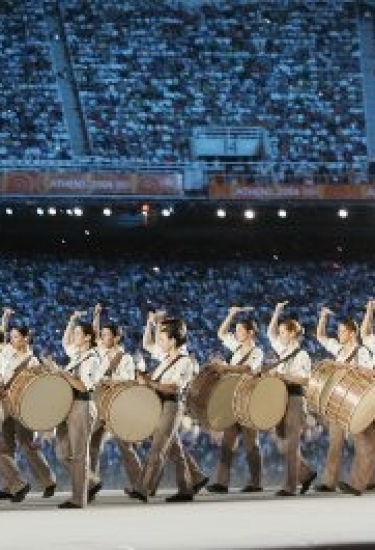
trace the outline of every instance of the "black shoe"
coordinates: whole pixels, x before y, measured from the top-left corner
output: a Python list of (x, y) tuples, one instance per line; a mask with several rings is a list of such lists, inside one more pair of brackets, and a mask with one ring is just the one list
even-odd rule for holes
[[(367, 485), (366, 490), (369, 491), (373, 491), (375, 488), (375, 483), (370, 483), (372, 484)], [(1, 499), (1, 495), (0, 497)]]
[(137, 491), (133, 490), (129, 491), (126, 491), (128, 495), (130, 498), (139, 500), (146, 503), (148, 502), (147, 496)]
[(176, 494), (166, 498), (165, 501), (166, 502), (172, 503), (177, 502), (189, 502), (193, 501), (193, 497), (194, 498), (192, 494), (188, 494), (176, 493)]
[(336, 488), (335, 487), (331, 487), (323, 483), (322, 484), (316, 485), (314, 488), (315, 491), (318, 492), (328, 493), (332, 493), (336, 492)]
[(350, 485), (344, 482), (340, 482), (339, 484), (339, 488), (341, 492), (348, 494), (350, 494), (356, 496), (361, 496), (361, 492)]
[(217, 493), (224, 494), (228, 493), (228, 487), (222, 485), (217, 483), (214, 484), (206, 486), (207, 491), (211, 493)]
[(317, 472), (313, 472), (307, 480), (303, 482), (300, 490), (300, 494), (302, 495), (306, 493), (310, 488), (311, 485), (316, 478), (317, 476)]
[(56, 486), (56, 483), (45, 488), (45, 489), (42, 496), (44, 498), (50, 498), (54, 496), (57, 485)]
[(200, 492), (200, 490), (204, 488), (207, 484), (209, 481), (209, 477), (204, 477), (201, 481), (195, 484), (192, 489), (193, 489), (193, 494), (196, 495)]
[(275, 496), (284, 497), (294, 497), (296, 496), (295, 493), (282, 489), (275, 493)]
[(64, 502), (59, 504), (58, 507), (60, 509), (80, 509), (83, 507), (81, 506), (80, 506), (71, 502), (72, 501), (66, 501)]
[(28, 493), (31, 491), (31, 487), (30, 484), (27, 483), (24, 487), (13, 495), (11, 499), (11, 502), (18, 503), (23, 501)]
[(102, 483), (99, 482), (88, 490), (87, 497), (87, 499), (88, 503), (93, 502), (91, 501), (95, 500), (96, 495), (102, 488)]
[(241, 489), (241, 493), (249, 493), (262, 492), (263, 490), (263, 488), (261, 487), (257, 487), (250, 484)]
[(0, 493), (0, 500), (11, 500), (13, 496), (12, 494), (6, 491), (1, 490)]

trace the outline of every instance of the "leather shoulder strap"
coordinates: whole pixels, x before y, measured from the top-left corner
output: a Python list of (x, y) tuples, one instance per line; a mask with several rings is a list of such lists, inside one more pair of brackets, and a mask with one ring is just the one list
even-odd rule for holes
[(156, 381), (160, 381), (161, 377), (175, 364), (185, 355), (179, 354), (170, 362), (168, 363), (155, 380)]

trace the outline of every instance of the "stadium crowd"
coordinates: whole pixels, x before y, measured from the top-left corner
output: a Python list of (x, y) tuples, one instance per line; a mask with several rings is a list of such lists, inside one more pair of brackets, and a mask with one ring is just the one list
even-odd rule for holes
[[(64, 0), (59, 3), (77, 85), (95, 155), (105, 157), (162, 162), (186, 161), (190, 159), (189, 142), (193, 128), (200, 126), (265, 127), (276, 143), (276, 161), (316, 163), (324, 164), (330, 163), (349, 172), (366, 158), (364, 119), (355, 2), (322, 0), (318, 3), (307, 0), (265, 0), (261, 3), (241, 0), (195, 4), (165, 0), (158, 2), (129, 0), (119, 3), (103, 0)], [(0, 27), (1, 109), (0, 159), (39, 158), (66, 158), (70, 154), (56, 82), (48, 51), (50, 38), (43, 16), (42, 0), (5, 0), (1, 7)]]

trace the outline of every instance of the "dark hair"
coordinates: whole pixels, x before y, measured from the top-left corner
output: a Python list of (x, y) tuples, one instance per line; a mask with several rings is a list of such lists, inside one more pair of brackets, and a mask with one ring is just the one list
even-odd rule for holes
[(187, 328), (185, 323), (183, 320), (175, 318), (167, 318), (160, 323), (160, 328), (161, 332), (165, 332), (170, 339), (175, 339), (178, 348), (185, 344), (187, 340)]
[(80, 322), (75, 326), (79, 326), (82, 330), (85, 336), (90, 336), (90, 348), (96, 346), (96, 337), (95, 332), (91, 324), (89, 323), (84, 322)]
[(290, 332), (295, 332), (298, 338), (302, 338), (304, 334), (304, 329), (298, 321), (294, 319), (289, 318), (280, 322), (280, 326), (284, 325), (287, 331)]
[(251, 318), (244, 318), (246, 319), (239, 320), (237, 323), (237, 325), (241, 325), (249, 332), (253, 332), (255, 336), (258, 332), (258, 326), (255, 320)]
[(30, 330), (28, 326), (20, 324), (21, 325), (15, 325), (11, 326), (9, 330), (15, 330), (18, 332), (25, 338), (29, 336), (30, 336)]
[(350, 318), (346, 318), (339, 321), (339, 324), (344, 325), (349, 331), (358, 335), (359, 331), (359, 328), (357, 322)]
[(104, 329), (108, 329), (112, 334), (114, 337), (118, 337), (121, 336), (121, 330), (119, 326), (112, 322), (108, 322), (102, 326), (102, 330)]

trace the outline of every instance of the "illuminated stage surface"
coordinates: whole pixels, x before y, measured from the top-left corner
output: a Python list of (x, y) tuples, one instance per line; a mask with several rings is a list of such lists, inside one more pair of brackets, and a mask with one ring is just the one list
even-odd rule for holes
[(0, 536), (1, 550), (16, 550), (20, 549), (37, 550), (89, 550), (186, 549), (305, 548), (313, 547), (332, 548), (342, 544), (353, 544), (353, 548), (360, 548), (359, 543), (369, 543), (363, 547), (375, 549), (375, 493), (359, 497), (351, 497), (338, 494), (326, 496), (311, 494), (296, 498), (275, 498), (273, 492), (269, 491), (250, 497), (234, 491), (227, 495), (216, 497), (205, 493), (196, 498), (195, 502), (184, 504), (164, 504), (165, 490), (147, 505), (129, 500), (119, 491), (102, 491), (93, 505), (84, 510), (57, 510), (56, 505), (67, 497), (62, 493), (47, 501), (32, 493), (22, 504), (15, 505), (1, 501), (0, 506)]

